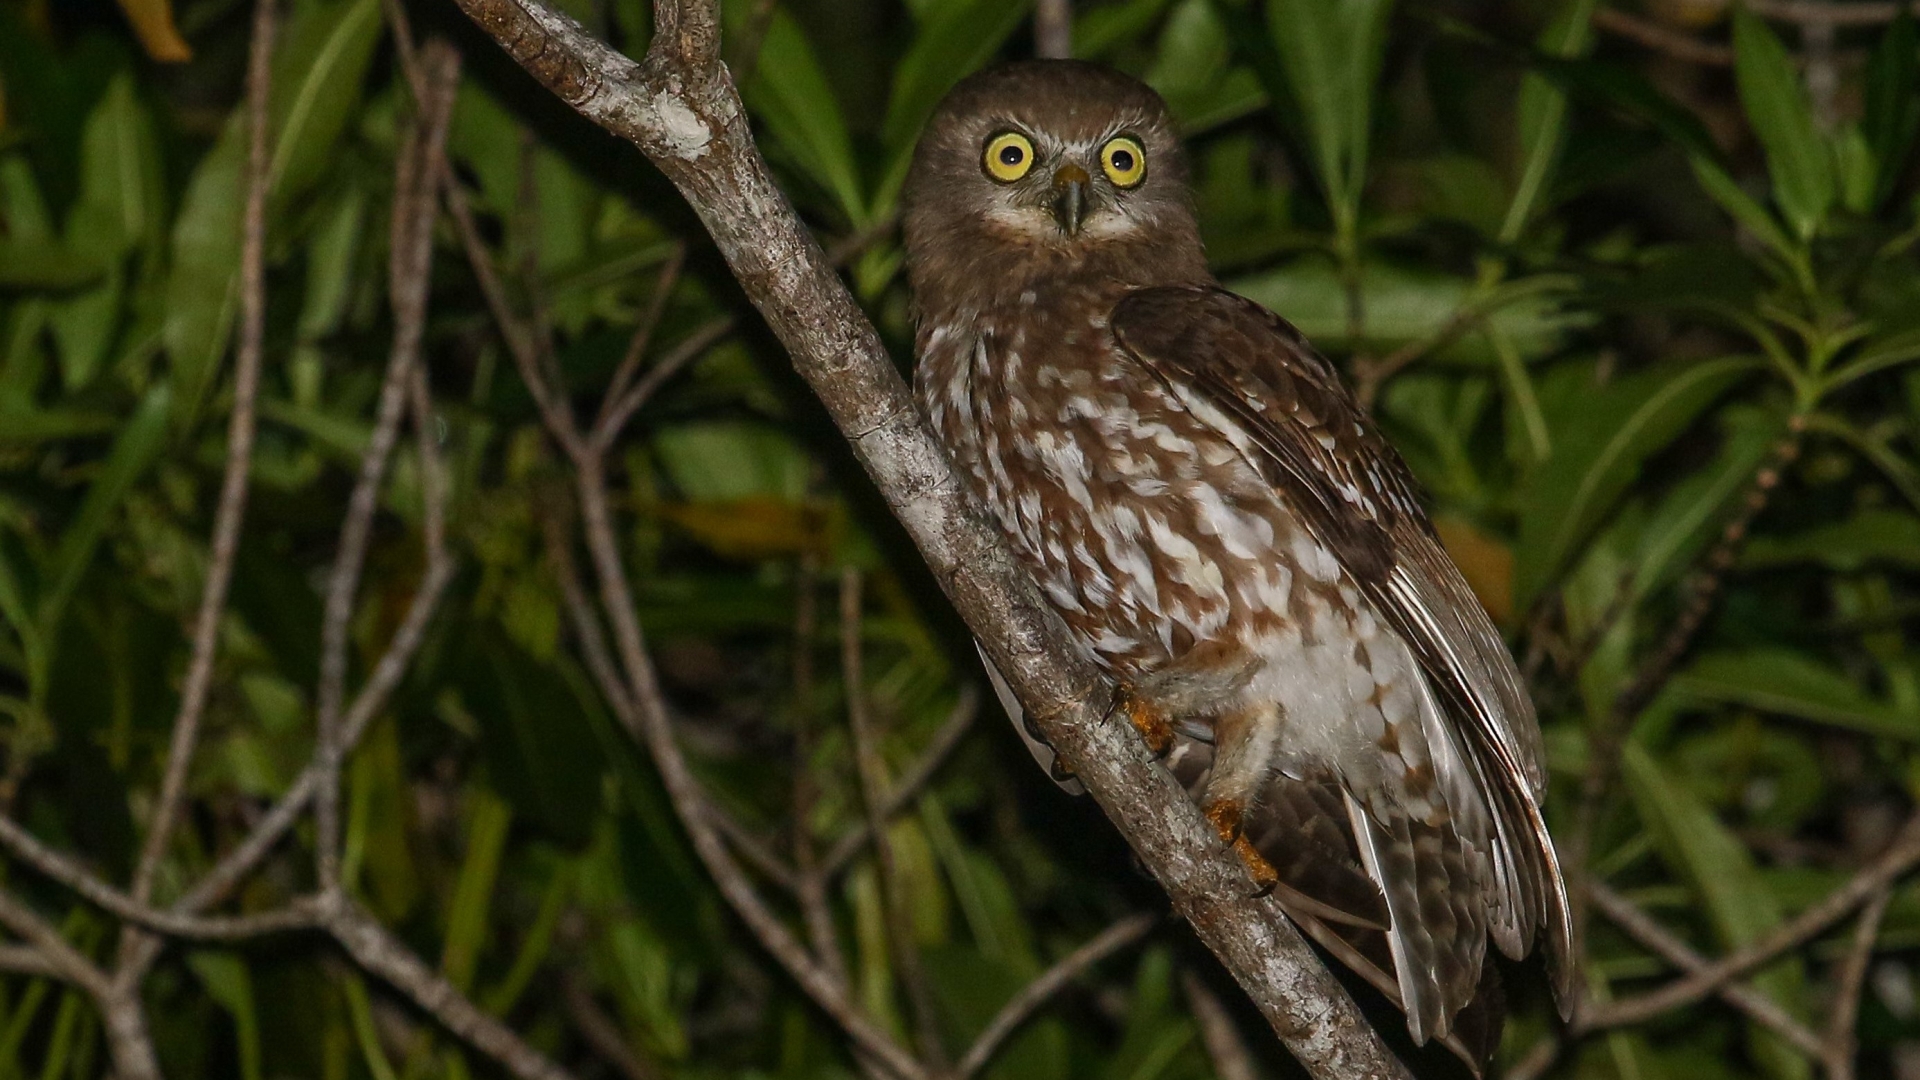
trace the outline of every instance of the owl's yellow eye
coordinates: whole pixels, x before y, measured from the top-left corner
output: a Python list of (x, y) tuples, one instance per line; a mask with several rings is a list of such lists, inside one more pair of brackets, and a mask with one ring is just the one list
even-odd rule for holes
[(1109, 140), (1100, 150), (1100, 162), (1104, 173), (1117, 187), (1128, 188), (1136, 186), (1144, 179), (1146, 165), (1144, 148), (1136, 139), (1126, 136), (1119, 136)]
[(987, 143), (984, 154), (983, 167), (990, 177), (999, 182), (1008, 183), (1019, 180), (1031, 170), (1034, 160), (1034, 147), (1028, 138), (1016, 132), (1007, 132), (996, 136)]

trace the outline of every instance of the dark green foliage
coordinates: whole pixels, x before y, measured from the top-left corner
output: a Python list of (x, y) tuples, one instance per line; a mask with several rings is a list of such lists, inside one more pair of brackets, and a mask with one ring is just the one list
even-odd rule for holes
[[(1920, 786), (1920, 371), (1920, 237), (1912, 147), (1920, 127), (1920, 35), (1912, 18), (1841, 32), (1837, 99), (1812, 98), (1800, 32), (1748, 12), (1672, 32), (1730, 52), (1731, 68), (1694, 68), (1597, 29), (1597, 0), (1393, 4), (1385, 0), (1080, 0), (1075, 48), (1156, 84), (1189, 134), (1202, 224), (1223, 281), (1294, 320), (1342, 364), (1429, 490), (1440, 531), (1532, 673), (1552, 758), (1550, 817), (1565, 844), (1599, 732), (1625, 735), (1590, 837), (1593, 871), (1710, 956), (1736, 948), (1818, 901), (1883, 846)], [(144, 58), (116, 7), (96, 0), (0, 0), (0, 810), (120, 885), (130, 877), (155, 799), (204, 575), (231, 397), (246, 159), (241, 91), (249, 3), (174, 0), (194, 61), (166, 67)], [(367, 908), (473, 1000), (584, 1078), (617, 1073), (579, 1032), (588, 1000), (648, 1076), (818, 1079), (859, 1075), (839, 1031), (781, 975), (707, 878), (650, 763), (603, 701), (565, 614), (548, 534), (572, 535), (572, 474), (544, 436), (453, 230), (441, 221), (426, 342), (460, 570), (409, 677), (345, 769), (345, 876)], [(420, 31), (451, 34), (468, 59), (448, 146), (514, 305), (543, 310), (573, 403), (590, 418), (639, 321), (660, 301), (655, 358), (722, 315), (738, 325), (647, 403), (613, 454), (618, 535), (683, 744), (716, 803), (786, 860), (798, 825), (821, 857), (860, 822), (831, 588), (843, 566), (863, 573), (866, 688), (897, 783), (979, 676), (967, 638), (683, 207), (634, 152), (556, 106), (438, 0), (411, 7)], [(162, 903), (192, 885), (312, 754), (322, 594), (392, 331), (385, 270), (395, 151), (411, 108), (378, 0), (287, 0), (274, 70), (265, 378), (252, 498), (185, 818), (159, 876)], [(827, 247), (855, 236), (847, 277), (904, 366), (911, 340), (893, 218), (916, 131), (951, 82), (992, 59), (1030, 53), (1026, 0), (727, 0), (726, 51), (769, 160)], [(991, 709), (890, 832), (904, 896), (950, 1050), (959, 1051), (1021, 986), (1116, 919), (1162, 903), (1093, 808), (1048, 785)], [(312, 935), (173, 947), (144, 992), (163, 1066), (171, 1076), (466, 1077), (500, 1072)], [(1179, 973), (1216, 973), (1176, 925), (1096, 968), (1013, 1038), (983, 1074), (1007, 1080), (1212, 1076)], [(1787, 1042), (1713, 1001), (1577, 1045), (1553, 1076), (1794, 1077), (1819, 1071)], [(422, 471), (409, 437), (394, 460), (351, 629), (351, 685), (367, 677), (421, 578)], [(0, 1076), (97, 1076), (107, 1045), (87, 997), (46, 979), (0, 976)], [(1911, 992), (1920, 900), (1895, 892), (1859, 1023), (1862, 1075), (1887, 1075), (1920, 1044)], [(913, 1019), (887, 959), (882, 887), (865, 848), (828, 895), (857, 999), (904, 1036)], [(1751, 503), (1761, 469), (1778, 473), (1729, 556), (1708, 620), (1639, 716), (1614, 715), (1692, 595), (1687, 581)], [(1820, 1032), (1846, 934), (1832, 932), (1751, 981)], [(11, 860), (4, 881), (91, 957), (111, 961), (118, 925)], [(1629, 997), (1672, 975), (1665, 963), (1597, 919), (1587, 975), (1596, 999)], [(228, 907), (267, 911), (311, 887), (310, 834), (295, 834)], [(641, 1), (562, 5), (635, 56), (651, 31)], [(1550, 1029), (1537, 978), (1519, 971), (1504, 1062)], [(1234, 1013), (1271, 1076), (1293, 1069), (1248, 1010)], [(660, 269), (685, 245), (687, 268), (656, 298)], [(795, 776), (815, 787), (807, 821), (793, 821)], [(1423, 1076), (1456, 1068), (1433, 1050), (1412, 1059)], [(1365, 1001), (1402, 1046), (1397, 1013)]]

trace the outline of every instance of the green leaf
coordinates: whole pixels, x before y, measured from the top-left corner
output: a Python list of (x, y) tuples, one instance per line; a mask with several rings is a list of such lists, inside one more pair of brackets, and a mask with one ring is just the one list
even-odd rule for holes
[(167, 281), (162, 339), (181, 387), (182, 427), (191, 422), (225, 352), (237, 305), (241, 210), (244, 197), (242, 170), (245, 155), (238, 114), (230, 119), (219, 141), (195, 168), (173, 226), (171, 268)]
[(121, 505), (162, 449), (167, 431), (167, 419), (172, 408), (172, 395), (168, 383), (159, 382), (149, 391), (132, 417), (126, 422), (75, 515), (60, 537), (43, 578), (49, 584), (39, 603), (38, 619), (43, 630), (51, 637), (62, 621), (65, 609)]
[(53, 239), (0, 238), (0, 289), (19, 289), (53, 291), (68, 291), (96, 282), (106, 274), (108, 265), (99, 257), (75, 251)]
[(466, 797), (469, 814), (465, 854), (449, 907), (450, 917), (445, 936), (440, 968), (447, 980), (464, 993), (471, 987), (481, 951), (491, 936), (488, 924), (511, 816), (508, 805), (483, 787), (470, 790)]
[[(1565, 134), (1566, 103), (1564, 93), (1540, 72), (1530, 72), (1523, 80), (1520, 93), (1517, 146), (1522, 148), (1522, 161), (1514, 186), (1514, 194), (1498, 234), (1501, 243), (1511, 243), (1518, 238), (1549, 185)], [(1538, 48), (1552, 55), (1570, 57), (1585, 51), (1591, 39), (1591, 18), (1597, 0), (1568, 0), (1558, 19), (1543, 34)]]
[(1819, 228), (1835, 198), (1832, 154), (1818, 131), (1796, 69), (1785, 47), (1765, 22), (1741, 6), (1734, 15), (1735, 76), (1737, 88), (1749, 120), (1766, 154), (1774, 197), (1800, 239), (1810, 239)]
[[(1644, 744), (1630, 743), (1621, 759), (1628, 787), (1639, 814), (1653, 833), (1663, 859), (1684, 876), (1701, 899), (1721, 945), (1729, 950), (1747, 944), (1778, 925), (1782, 918), (1780, 905), (1743, 844), (1692, 794), (1663, 771)], [(1798, 1080), (1811, 1074), (1806, 1062), (1778, 1041), (1778, 1037), (1756, 1026), (1749, 1028), (1750, 1040), (1767, 1071), (1781, 1080)], [(1777, 964), (1753, 976), (1753, 982), (1789, 1011), (1798, 1013), (1804, 980), (1802, 965), (1795, 960)]]
[(1786, 429), (1785, 417), (1774, 412), (1731, 406), (1725, 410), (1722, 447), (1712, 461), (1679, 483), (1656, 505), (1640, 533), (1633, 588), (1635, 597), (1645, 597), (1680, 573), (1710, 542), (1727, 512), (1748, 488), (1752, 477)]
[(1906, 567), (1920, 567), (1920, 518), (1909, 512), (1880, 508), (1861, 510), (1847, 520), (1824, 525), (1785, 537), (1759, 536), (1750, 539), (1740, 559), (1742, 566), (1758, 568), (1811, 563), (1849, 574), (1876, 562)]
[[(1276, 269), (1227, 281), (1228, 288), (1279, 313), (1324, 348), (1349, 349), (1364, 345), (1384, 349), (1431, 338), (1451, 324), (1475, 285), (1467, 278), (1429, 269), (1368, 261), (1360, 268), (1360, 293), (1366, 316), (1366, 342), (1351, 341), (1345, 284), (1330, 261), (1321, 257), (1301, 258)], [(1524, 357), (1537, 357), (1557, 347), (1569, 332), (1587, 323), (1591, 317), (1569, 311), (1553, 294), (1558, 281), (1542, 278), (1509, 287), (1505, 302), (1492, 305), (1486, 319)], [(1441, 357), (1494, 364), (1498, 358), (1481, 334), (1465, 334), (1438, 351)]]
[(274, 141), (269, 173), (272, 193), (280, 206), (304, 194), (336, 158), (336, 142), (360, 112), (359, 104), (366, 73), (382, 31), (379, 0), (337, 0), (306, 6), (287, 29), (276, 54), (270, 114)]
[(65, 237), (74, 249), (112, 259), (138, 246), (159, 243), (166, 220), (162, 166), (151, 120), (136, 94), (131, 74), (116, 77), (88, 119), (82, 138), (80, 188), (67, 222)]
[(1862, 130), (1877, 168), (1873, 205), (1878, 205), (1890, 194), (1911, 151), (1916, 131), (1920, 131), (1920, 32), (1910, 11), (1903, 6), (1876, 44), (1869, 60), (1865, 83), (1865, 100)]
[(1740, 224), (1777, 252), (1791, 260), (1798, 257), (1799, 246), (1791, 240), (1771, 213), (1744, 191), (1717, 161), (1705, 155), (1696, 154), (1689, 157), (1689, 164), (1702, 189)]
[(1523, 609), (1553, 577), (1637, 475), (1642, 463), (1677, 437), (1711, 403), (1760, 362), (1751, 358), (1735, 357), (1666, 368), (1628, 378), (1579, 396), (1554, 427), (1555, 448), (1552, 457), (1529, 477), (1522, 490), (1519, 540), (1515, 552), (1515, 604)]
[(1296, 103), (1317, 176), (1336, 221), (1348, 230), (1357, 222), (1371, 136), (1373, 99), (1385, 48), (1391, 0), (1268, 0), (1267, 11), (1271, 38)]
[(896, 193), (917, 136), (940, 99), (960, 78), (985, 64), (1026, 17), (1031, 0), (951, 0), (940, 5), (921, 26), (896, 69), (881, 136), (891, 161), (881, 193), (887, 198), (875, 200), (874, 216), (891, 211), (890, 197)]
[(232, 1016), (235, 1027), (241, 1074), (244, 1080), (260, 1080), (262, 1075), (260, 1027), (252, 980), (246, 962), (234, 952), (200, 949), (188, 953), (187, 964), (206, 989), (209, 996)]
[[(767, 23), (754, 76), (741, 89), (749, 108), (764, 122), (771, 137), (769, 149), (788, 156), (811, 178), (832, 195), (849, 221), (859, 225), (866, 220), (865, 204), (840, 103), (833, 93), (811, 44), (790, 13), (776, 8)], [(730, 27), (737, 34), (753, 16), (756, 4), (736, 2), (725, 5)]]
[(1735, 705), (1870, 735), (1913, 741), (1920, 740), (1920, 716), (1877, 700), (1863, 690), (1848, 676), (1789, 649), (1767, 648), (1733, 652), (1708, 653), (1673, 679), (1672, 692), (1695, 702)]
[(1175, 118), (1187, 133), (1222, 123), (1259, 109), (1268, 101), (1264, 88), (1250, 69), (1232, 66), (1232, 43), (1228, 29), (1213, 0), (1185, 0), (1173, 10), (1160, 37), (1156, 57), (1143, 79), (1164, 97)]

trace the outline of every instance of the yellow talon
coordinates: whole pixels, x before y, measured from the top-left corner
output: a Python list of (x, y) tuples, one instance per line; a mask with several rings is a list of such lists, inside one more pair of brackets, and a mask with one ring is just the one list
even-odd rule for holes
[(1115, 706), (1124, 711), (1130, 722), (1141, 735), (1151, 752), (1157, 757), (1164, 757), (1171, 749), (1174, 735), (1171, 723), (1164, 714), (1134, 692), (1130, 687), (1122, 684), (1116, 696)]

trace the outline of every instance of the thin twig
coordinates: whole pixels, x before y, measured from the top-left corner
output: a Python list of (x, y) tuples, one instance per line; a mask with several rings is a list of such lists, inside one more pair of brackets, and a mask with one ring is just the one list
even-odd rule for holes
[(1836, 3), (1825, 0), (1744, 0), (1747, 7), (1766, 18), (1777, 21), (1802, 24), (1823, 24), (1839, 27), (1873, 26), (1891, 22), (1903, 9), (1915, 11), (1915, 4), (1895, 2), (1858, 2)]
[(687, 250), (685, 242), (677, 242), (663, 264), (655, 282), (647, 307), (638, 321), (627, 348), (610, 381), (604, 398), (600, 417), (595, 426), (596, 434), (607, 426), (607, 417), (612, 404), (622, 396), (636, 374), (662, 318), (685, 263)]
[(229, 421), (227, 453), (211, 542), (209, 564), (192, 637), (192, 654), (173, 726), (166, 768), (130, 889), (134, 901), (143, 904), (150, 898), (156, 873), (183, 805), (188, 776), (212, 684), (222, 622), (246, 512), (251, 457), (256, 433), (256, 406), (264, 346), (266, 310), (265, 254), (266, 212), (272, 156), (269, 116), (273, 48), (277, 19), (277, 0), (255, 0), (247, 79), (248, 150), (240, 268), (240, 323), (234, 375), (234, 402)]
[(595, 1001), (590, 990), (578, 976), (570, 972), (561, 978), (561, 997), (574, 1028), (596, 1053), (628, 1080), (657, 1080), (662, 1074), (652, 1063), (636, 1055), (616, 1022)]
[(471, 268), (509, 354), (519, 371), (524, 385), (546, 423), (564, 449), (577, 449), (581, 441), (571, 410), (550, 392), (542, 375), (538, 348), (531, 334), (514, 314), (463, 189), (450, 170), (444, 176), (444, 200), (453, 217)]
[(1197, 973), (1184, 967), (1180, 974), (1181, 985), (1217, 1080), (1259, 1080), (1259, 1071), (1254, 1062), (1251, 1052), (1226, 1007)]
[(601, 449), (611, 446), (627, 422), (672, 377), (732, 333), (735, 323), (732, 316), (721, 316), (699, 327), (676, 347), (664, 356), (616, 403), (606, 410), (591, 435), (593, 445)]
[(1035, 54), (1040, 57), (1063, 59), (1072, 57), (1072, 37), (1073, 13), (1071, 0), (1036, 0), (1034, 7)]
[(0, 888), (0, 923), (37, 952), (53, 975), (90, 993), (97, 999), (107, 996), (112, 990), (109, 976), (68, 942), (58, 929), (9, 892)]
[(884, 763), (865, 690), (863, 629), (862, 580), (856, 567), (844, 567), (840, 579), (840, 609), (842, 679), (857, 774), (873, 843), (884, 912), (888, 949), (896, 976), (904, 990), (914, 1016), (920, 1053), (937, 1070), (943, 1069), (947, 1060), (930, 986), (920, 961), (909, 901), (905, 894), (885, 815), (888, 788)]
[(1682, 61), (1706, 66), (1727, 67), (1732, 65), (1734, 57), (1732, 47), (1703, 40), (1617, 8), (1599, 7), (1593, 12), (1592, 21), (1596, 27)]
[(646, 744), (694, 847), (728, 903), (801, 988), (852, 1038), (860, 1050), (903, 1080), (925, 1080), (929, 1076), (921, 1064), (863, 1012), (833, 975), (801, 945), (766, 905), (738, 865), (706, 813), (708, 799), (681, 752), (645, 644), (615, 540), (602, 469), (597, 459), (587, 455), (578, 465), (576, 481), (584, 530), (601, 591), (601, 609), (611, 621), (624, 676), (620, 694), (608, 694), (610, 704), (634, 710), (623, 720)]
[[(949, 715), (921, 755), (918, 761), (887, 794), (883, 807), (882, 818), (889, 821), (918, 798), (966, 736), (979, 712), (980, 696), (977, 685), (967, 684), (962, 686), (959, 697)], [(870, 822), (863, 820), (855, 825), (835, 843), (820, 865), (821, 876), (830, 879), (843, 870), (858, 854), (873, 834)]]
[[(420, 102), (416, 121), (398, 156), (390, 232), (389, 285), (394, 324), (389, 363), (376, 410), (376, 418), (348, 504), (324, 605), (316, 729), (316, 759), (324, 769), (316, 795), (317, 867), (322, 890), (334, 887), (339, 866), (338, 770), (344, 753), (341, 723), (346, 691), (348, 638), (379, 497), (398, 436), (416, 366), (420, 366), (431, 276), (432, 229), (444, 159), (444, 144), (459, 64), (458, 53), (444, 46), (433, 50), (436, 60), (421, 59), (430, 67), (428, 97)], [(422, 386), (419, 396), (423, 411), (430, 398)]]
[[(1624, 897), (1603, 884), (1595, 883), (1591, 890), (1593, 905), (1633, 938), (1690, 975), (1676, 983), (1699, 983), (1698, 995), (1678, 999), (1653, 1012), (1640, 1015), (1642, 1011), (1631, 1006), (1647, 997), (1601, 1005), (1588, 1016), (1577, 1018), (1580, 1032), (1584, 1033), (1637, 1023), (1716, 991), (1725, 1001), (1817, 1060), (1824, 1050), (1820, 1039), (1770, 997), (1751, 986), (1733, 981), (1749, 968), (1719, 978), (1716, 969), (1722, 966), (1707, 960)], [(1631, 1020), (1623, 1018), (1630, 1013), (1638, 1017)], [(1621, 1010), (1616, 1023), (1614, 1011)]]
[(1846, 956), (1835, 972), (1836, 991), (1825, 1036), (1824, 1060), (1830, 1080), (1853, 1080), (1855, 1059), (1858, 1052), (1857, 1021), (1865, 983), (1881, 927), (1891, 899), (1891, 888), (1883, 888), (1873, 895), (1862, 911)]
[[(1582, 1031), (1603, 1030), (1640, 1023), (1666, 1012), (1694, 1002), (1818, 936), (1895, 881), (1920, 866), (1920, 815), (1915, 815), (1888, 850), (1825, 898), (1734, 952), (1690, 971), (1688, 975), (1650, 993), (1597, 1006), (1578, 1021)], [(1592, 889), (1597, 904), (1605, 887), (1596, 881)], [(1618, 923), (1616, 903), (1602, 910)]]
[(323, 925), (359, 967), (404, 993), (419, 1008), (432, 1016), (445, 1028), (484, 1053), (521, 1080), (572, 1080), (571, 1075), (526, 1043), (506, 1025), (480, 1009), (447, 980), (424, 963), (395, 936), (343, 894), (335, 893)]
[(1028, 984), (1006, 1003), (975, 1040), (954, 1070), (954, 1077), (964, 1080), (982, 1069), (1007, 1039), (1036, 1012), (1075, 979), (1107, 957), (1144, 938), (1159, 922), (1158, 916), (1137, 914), (1122, 919), (1059, 961)]

